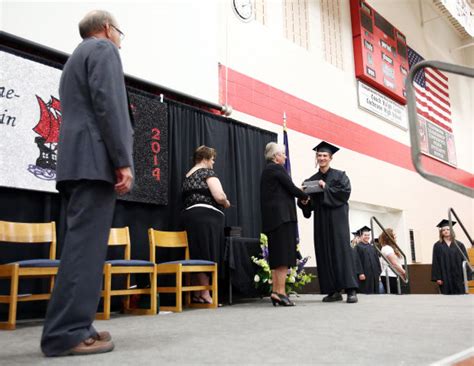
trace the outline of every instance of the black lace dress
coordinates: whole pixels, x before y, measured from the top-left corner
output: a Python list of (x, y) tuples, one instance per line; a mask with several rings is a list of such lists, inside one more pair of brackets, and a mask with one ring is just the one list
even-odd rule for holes
[(224, 247), (224, 215), (222, 211), (222, 207), (213, 198), (206, 181), (209, 177), (216, 177), (215, 172), (211, 169), (202, 168), (195, 171), (190, 176), (185, 178), (182, 185), (182, 189), (184, 209), (181, 216), (183, 226), (187, 232), (191, 259), (198, 259), (214, 261), (222, 268), (223, 253)]

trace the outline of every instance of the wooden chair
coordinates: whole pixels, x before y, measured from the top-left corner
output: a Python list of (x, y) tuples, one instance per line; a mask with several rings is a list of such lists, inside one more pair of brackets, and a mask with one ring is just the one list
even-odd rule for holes
[[(41, 300), (49, 300), (54, 284), (54, 278), (57, 274), (60, 261), (55, 259), (56, 253), (56, 237), (55, 222), (45, 223), (21, 223), (0, 221), (0, 242), (5, 242), (22, 245), (27, 243), (32, 244), (44, 244), (49, 243), (49, 258), (45, 259), (37, 259), (39, 258), (18, 261), (0, 265), (0, 279), (10, 279), (10, 295), (0, 295), (0, 303), (5, 303), (9, 304), (8, 318), (7, 322), (0, 322), (0, 329), (9, 330), (14, 330), (16, 327), (17, 303), (21, 302)], [(48, 293), (32, 294), (18, 294), (19, 283), (20, 279), (29, 278), (43, 278), (48, 276), (50, 281)]]
[[(175, 274), (175, 286), (157, 286), (158, 293), (175, 293), (175, 306), (160, 306), (160, 310), (178, 312), (182, 312), (183, 291), (185, 294), (185, 306), (199, 308), (217, 308), (218, 304), (217, 269), (217, 264), (213, 262), (205, 260), (190, 260), (187, 236), (186, 231), (175, 232), (159, 231), (150, 228), (148, 232), (150, 243), (150, 260), (156, 263), (156, 247), (169, 248), (181, 248), (185, 250), (184, 260), (173, 261), (169, 262), (157, 263), (157, 276), (164, 275)], [(195, 303), (191, 303), (191, 291), (210, 290), (213, 300), (211, 304)], [(190, 285), (190, 273), (208, 272), (213, 279), (211, 285)]]
[[(128, 226), (123, 228), (112, 228), (110, 232), (108, 246), (124, 246), (124, 259), (118, 260), (107, 260), (104, 265), (104, 281), (102, 294), (103, 300), (103, 312), (96, 313), (96, 319), (108, 320), (110, 318), (111, 296), (125, 296), (123, 312), (140, 315), (154, 315), (157, 313), (156, 266), (154, 262), (142, 260), (131, 260), (131, 244)], [(130, 296), (135, 294), (146, 295), (150, 295), (150, 309), (130, 309)], [(130, 278), (131, 274), (142, 274), (145, 273), (149, 274), (150, 280), (150, 288), (130, 288)], [(112, 275), (126, 275), (126, 287), (121, 289), (112, 290)]]

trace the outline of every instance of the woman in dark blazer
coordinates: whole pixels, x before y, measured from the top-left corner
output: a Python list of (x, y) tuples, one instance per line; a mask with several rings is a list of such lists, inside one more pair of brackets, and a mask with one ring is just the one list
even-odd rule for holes
[(297, 219), (295, 197), (299, 198), (304, 201), (308, 199), (308, 195), (299, 188), (295, 186), (283, 166), (286, 160), (285, 146), (271, 142), (265, 148), (265, 156), (267, 163), (261, 177), (261, 199), (262, 231), (267, 235), (269, 252), (269, 264), (272, 271), (273, 290), (271, 297), (273, 305), (294, 306), (294, 303), (289, 300), (285, 290), (285, 285), (288, 268), (296, 265), (297, 227)]

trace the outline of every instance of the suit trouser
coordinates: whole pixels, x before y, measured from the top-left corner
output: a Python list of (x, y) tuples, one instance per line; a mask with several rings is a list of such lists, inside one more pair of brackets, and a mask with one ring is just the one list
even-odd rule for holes
[(41, 342), (42, 351), (47, 356), (53, 356), (58, 355), (74, 347), (87, 338), (96, 335), (96, 331), (92, 325), (96, 314), (102, 286), (103, 268), (107, 253), (108, 238), (113, 219), (116, 197), (113, 184), (103, 181), (82, 180), (61, 182), (60, 191), (66, 205), (66, 229), (58, 274), (52, 295), (48, 305)]

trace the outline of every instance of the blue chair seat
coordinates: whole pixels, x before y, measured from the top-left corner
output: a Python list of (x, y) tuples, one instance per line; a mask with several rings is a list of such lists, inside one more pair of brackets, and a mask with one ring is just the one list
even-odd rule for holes
[(150, 266), (150, 267), (154, 266), (154, 263), (149, 261), (141, 260), (109, 260), (104, 263), (110, 264), (113, 266)]
[(191, 259), (189, 260), (180, 260), (167, 262), (159, 263), (160, 264), (178, 264), (180, 263), (184, 266), (212, 265), (216, 264), (215, 262), (204, 260), (200, 260), (196, 259), (196, 260)]
[(59, 260), (41, 259), (34, 259), (30, 260), (24, 260), (11, 263), (18, 263), (20, 267), (58, 267), (60, 262)]

